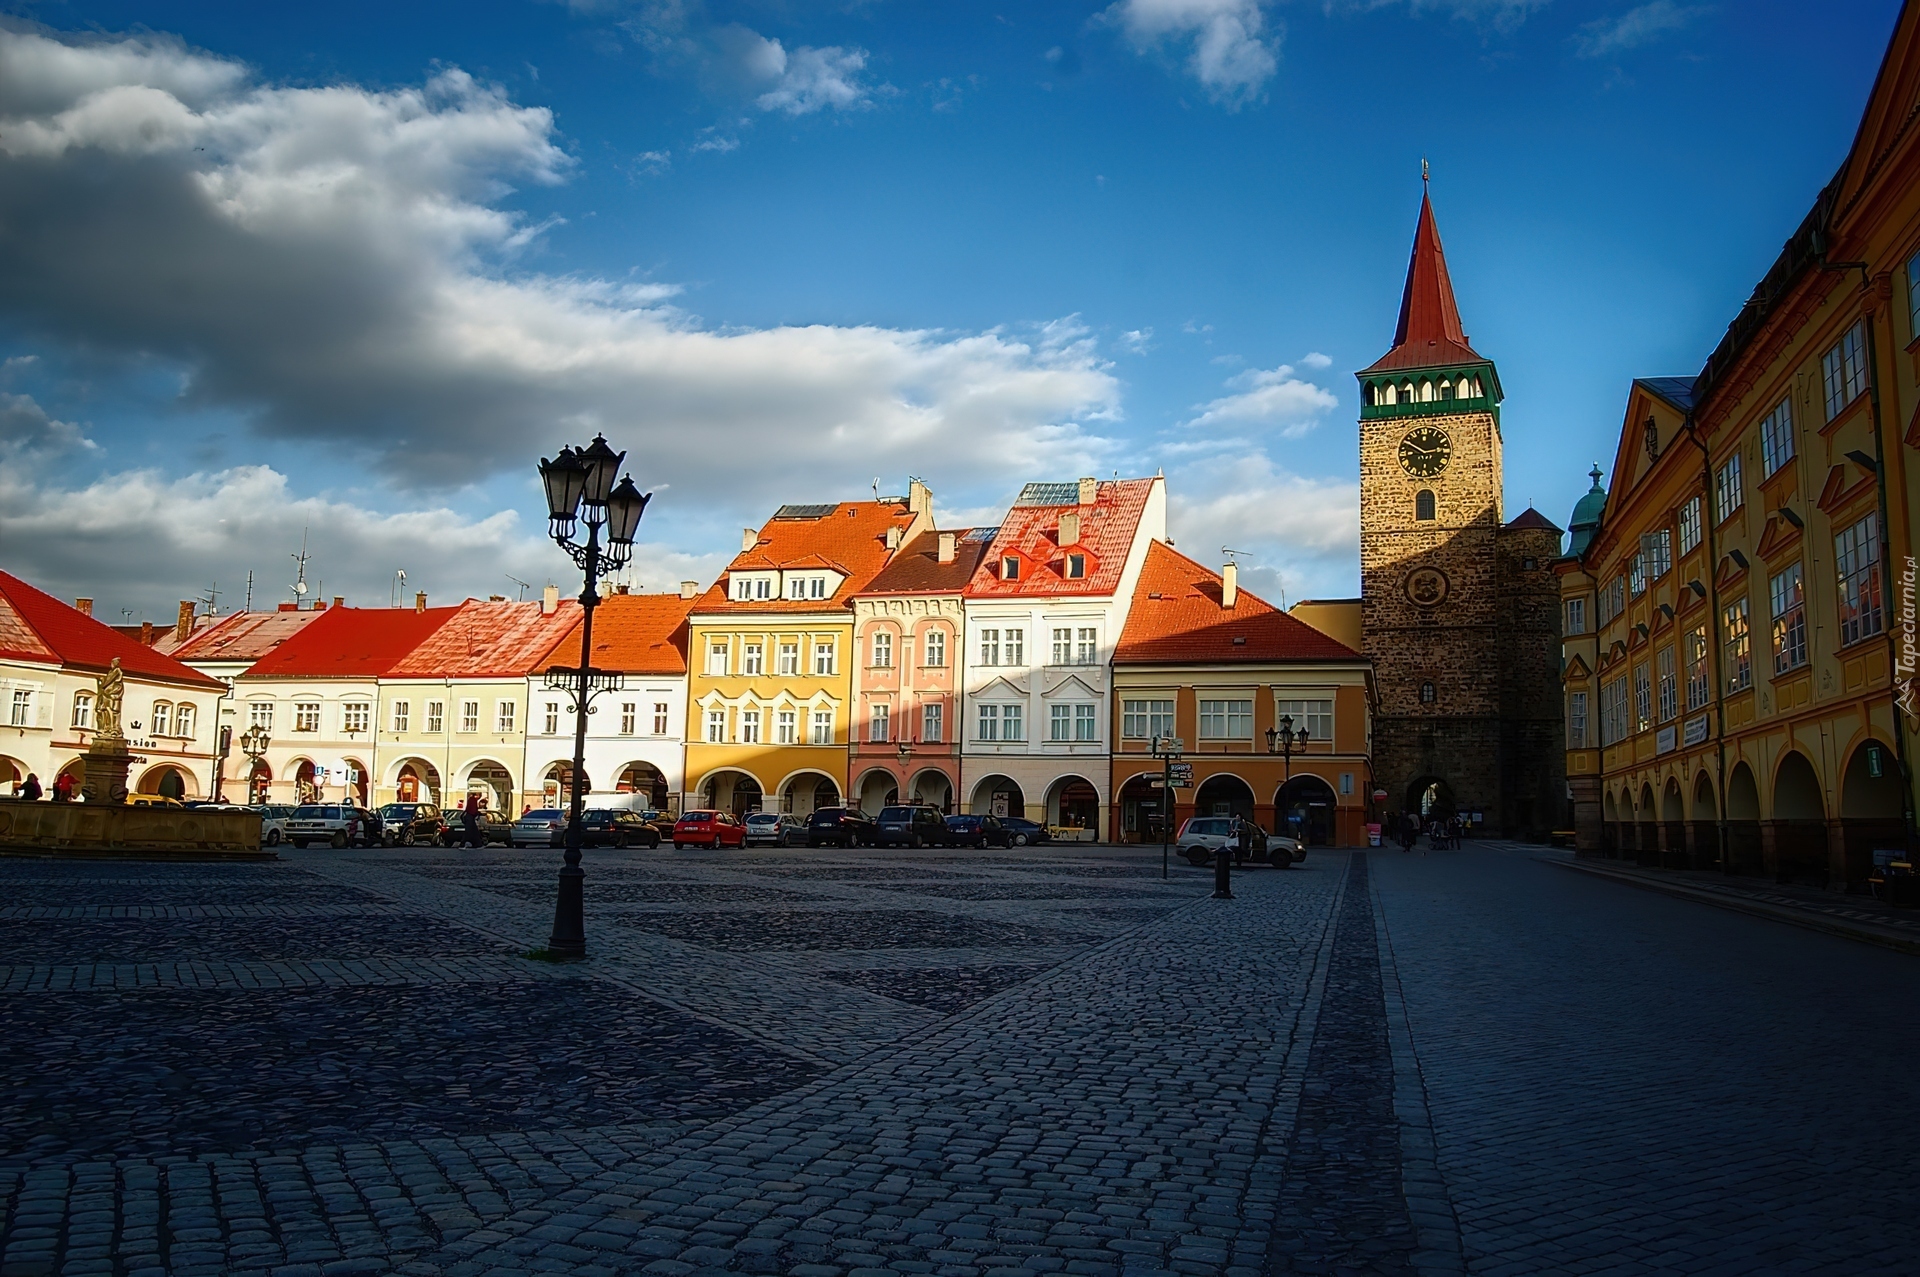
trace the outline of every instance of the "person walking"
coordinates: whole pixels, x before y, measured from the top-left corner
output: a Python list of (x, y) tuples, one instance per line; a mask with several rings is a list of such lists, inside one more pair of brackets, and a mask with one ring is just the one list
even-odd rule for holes
[(73, 776), (69, 773), (64, 772), (58, 775), (54, 783), (52, 799), (56, 802), (72, 802), (75, 784)]
[(17, 797), (25, 801), (37, 801), (41, 799), (43, 791), (36, 774), (29, 772), (25, 780), (16, 787), (15, 793)]
[(485, 846), (481, 838), (479, 823), (479, 796), (476, 791), (468, 793), (462, 812), (462, 822), (469, 850)]

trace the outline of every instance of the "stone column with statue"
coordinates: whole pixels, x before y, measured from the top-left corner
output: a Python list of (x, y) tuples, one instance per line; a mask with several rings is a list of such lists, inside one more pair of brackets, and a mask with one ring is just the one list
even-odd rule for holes
[(87, 802), (94, 803), (125, 804), (128, 792), (127, 779), (131, 761), (121, 724), (125, 678), (119, 657), (114, 657), (107, 670), (97, 677), (94, 708), (94, 737), (84, 757), (83, 791)]

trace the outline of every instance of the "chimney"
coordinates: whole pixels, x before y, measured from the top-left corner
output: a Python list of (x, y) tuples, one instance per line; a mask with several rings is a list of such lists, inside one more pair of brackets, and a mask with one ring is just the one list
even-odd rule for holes
[(297, 602), (282, 602), (277, 605), (278, 612), (295, 612), (299, 609)]
[(332, 600), (332, 607), (339, 608), (344, 605), (344, 596), (334, 596)]
[(1063, 547), (1077, 545), (1081, 539), (1080, 516), (1077, 512), (1068, 512), (1060, 516), (1058, 530), (1058, 542)]
[(1222, 608), (1231, 610), (1235, 606), (1237, 599), (1237, 564), (1229, 561), (1222, 569)]
[(559, 589), (557, 585), (550, 584), (544, 587), (541, 604), (542, 615), (552, 615), (557, 611), (559, 600)]
[(488, 602), (499, 603), (506, 601), (504, 595), (495, 593), (497, 594), (490, 594), (488, 598)]
[(427, 601), (428, 597), (425, 592), (417, 592), (415, 598), (414, 604), (416, 613), (424, 613), (427, 607)]
[(175, 643), (184, 643), (192, 634), (194, 618), (194, 605), (192, 601), (182, 600), (178, 605), (175, 629)]
[(699, 592), (699, 582), (692, 580), (684, 580), (679, 583), (679, 597), (688, 600), (696, 598)]
[(920, 479), (912, 479), (909, 484), (908, 503), (910, 514), (931, 516), (932, 492)]
[(1078, 483), (1078, 503), (1082, 506), (1090, 506), (1095, 505), (1097, 493), (1097, 479), (1092, 477), (1082, 477)]
[(901, 530), (898, 525), (888, 526), (886, 533), (886, 546), (889, 551), (897, 551), (901, 544)]
[(942, 564), (949, 564), (955, 562), (957, 551), (957, 535), (952, 532), (941, 532), (938, 536), (938, 562)]
[(75, 609), (85, 616), (91, 617), (93, 609), (93, 599), (82, 597), (75, 599), (74, 604)]
[(632, 593), (632, 588), (630, 584), (624, 583), (615, 584), (614, 593), (618, 595), (627, 595)]
[(757, 530), (752, 528), (743, 528), (741, 547), (742, 552), (753, 550), (757, 545), (759, 539)]
[(154, 641), (153, 624), (149, 621), (142, 621), (141, 628), (140, 641), (143, 646), (152, 646)]
[(311, 610), (318, 612), (327, 610), (327, 603), (323, 600), (316, 599)]

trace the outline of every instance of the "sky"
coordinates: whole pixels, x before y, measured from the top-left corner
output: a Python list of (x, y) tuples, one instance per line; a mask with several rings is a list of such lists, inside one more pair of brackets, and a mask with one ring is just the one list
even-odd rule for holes
[(577, 570), (547, 539), (536, 461), (603, 431), (652, 500), (625, 581), (644, 590), (711, 578), (778, 504), (903, 494), (912, 475), (932, 486), (942, 527), (990, 524), (1025, 482), (1166, 472), (1175, 545), (1206, 563), (1238, 550), (1245, 584), (1278, 603), (1358, 592), (1357, 370), (1389, 348), (1420, 196), (1423, 158), (1467, 333), (1501, 371), (1508, 517), (1532, 504), (1563, 525), (1593, 463), (1611, 460), (1631, 377), (1693, 374), (1845, 155), (1899, 8), (1895, 0), (1323, 0), (1197, 0), (911, 4), (901, 0), (529, 0), (303, 5), (0, 1), (0, 566), (111, 620), (172, 620), (175, 601), (218, 591), (219, 610), (286, 600), (304, 540), (313, 593), (370, 606), (579, 586)]

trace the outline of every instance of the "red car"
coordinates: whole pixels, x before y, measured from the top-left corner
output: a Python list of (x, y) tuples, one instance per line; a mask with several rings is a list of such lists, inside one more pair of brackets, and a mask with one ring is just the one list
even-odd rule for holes
[(728, 847), (743, 847), (747, 830), (741, 821), (729, 813), (710, 810), (694, 810), (683, 813), (673, 827), (672, 836), (673, 845), (677, 850), (686, 846), (704, 846), (718, 849)]

